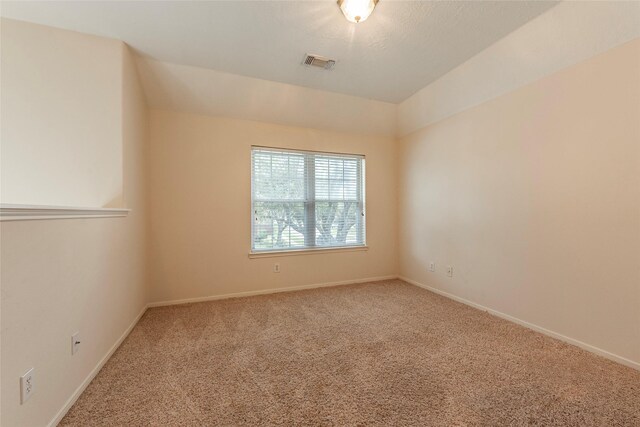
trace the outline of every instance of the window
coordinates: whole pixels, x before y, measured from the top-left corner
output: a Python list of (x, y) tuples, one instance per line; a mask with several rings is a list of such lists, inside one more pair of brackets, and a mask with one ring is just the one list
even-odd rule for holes
[(252, 147), (252, 252), (364, 246), (365, 240), (364, 170), (365, 164), (364, 156), (274, 149), (270, 148)]

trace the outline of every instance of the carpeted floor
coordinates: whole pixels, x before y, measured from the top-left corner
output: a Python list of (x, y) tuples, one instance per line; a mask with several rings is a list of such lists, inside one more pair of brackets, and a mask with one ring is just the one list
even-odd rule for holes
[(150, 309), (63, 420), (62, 426), (126, 426), (349, 425), (419, 425), (424, 426), (503, 425), (640, 426), (640, 372), (608, 360), (400, 281), (389, 281)]

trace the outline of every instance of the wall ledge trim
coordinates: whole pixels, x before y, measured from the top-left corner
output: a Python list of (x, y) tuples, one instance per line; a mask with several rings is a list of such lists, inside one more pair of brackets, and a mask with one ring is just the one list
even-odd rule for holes
[(94, 218), (121, 217), (127, 216), (131, 209), (123, 208), (107, 208), (54, 206), (42, 205), (3, 204), (0, 204), (0, 221), (46, 220), (55, 219)]
[(640, 370), (640, 363), (626, 358), (570, 337), (561, 334), (501, 312), (455, 295), (421, 283), (404, 276), (398, 276), (399, 279), (413, 285), (424, 289), (453, 300), (483, 311), (506, 320), (556, 339), (575, 346), (592, 353), (634, 369)]

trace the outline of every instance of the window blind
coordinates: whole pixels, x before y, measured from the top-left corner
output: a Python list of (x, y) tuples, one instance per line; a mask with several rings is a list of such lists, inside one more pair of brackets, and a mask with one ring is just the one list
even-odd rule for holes
[(364, 173), (365, 161), (364, 156), (252, 147), (252, 252), (359, 246), (365, 245), (365, 232)]

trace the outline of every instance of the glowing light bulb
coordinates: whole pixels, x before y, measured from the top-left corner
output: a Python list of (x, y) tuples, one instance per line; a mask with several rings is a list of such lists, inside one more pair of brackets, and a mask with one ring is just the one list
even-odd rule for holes
[(358, 23), (365, 21), (373, 11), (379, 0), (338, 0), (337, 2), (345, 17), (349, 22)]

